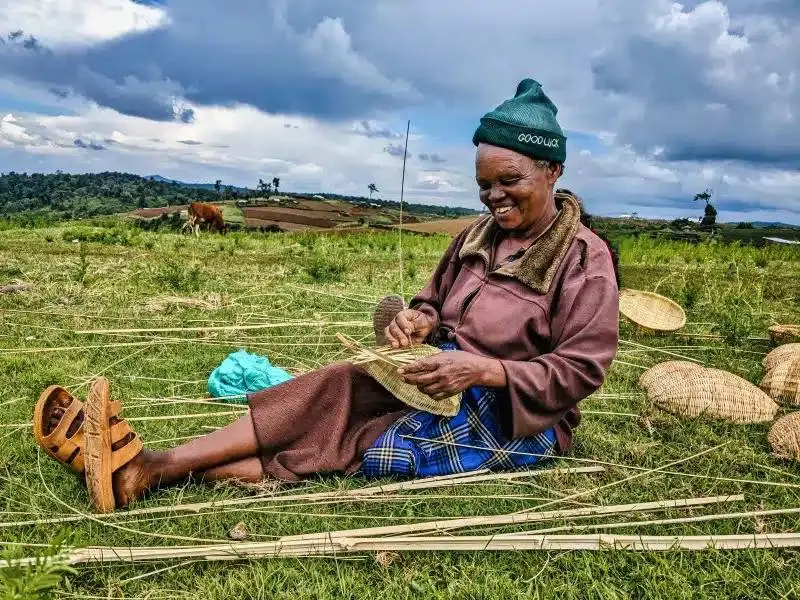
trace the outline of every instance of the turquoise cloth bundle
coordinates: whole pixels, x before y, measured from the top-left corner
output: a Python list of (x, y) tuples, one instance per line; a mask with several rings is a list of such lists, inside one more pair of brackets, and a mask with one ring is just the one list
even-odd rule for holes
[(242, 404), (247, 404), (245, 394), (257, 391), (280, 384), (293, 378), (291, 374), (280, 368), (274, 366), (264, 357), (241, 350), (230, 354), (211, 374), (208, 381), (208, 391), (211, 396), (223, 402)]

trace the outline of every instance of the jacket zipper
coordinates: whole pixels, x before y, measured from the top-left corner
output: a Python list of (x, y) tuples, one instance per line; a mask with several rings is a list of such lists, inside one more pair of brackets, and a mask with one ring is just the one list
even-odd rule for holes
[(493, 264), (495, 251), (493, 242), (490, 252), (489, 261), (486, 267), (486, 271), (479, 287), (469, 293), (462, 303), (461, 308), (461, 312), (456, 330), (460, 328), (463, 323), (467, 311), (469, 306), (484, 288), (486, 281), (491, 271), (491, 265)]

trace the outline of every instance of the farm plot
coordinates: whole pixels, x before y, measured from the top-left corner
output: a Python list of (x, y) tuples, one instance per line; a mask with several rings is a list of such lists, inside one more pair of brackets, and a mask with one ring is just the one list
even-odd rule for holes
[(464, 218), (436, 220), (418, 223), (403, 224), (403, 229), (415, 232), (428, 233), (444, 233), (452, 236), (456, 236), (468, 226), (475, 222), (476, 217), (466, 217)]
[(316, 211), (279, 207), (244, 207), (243, 212), (246, 224), (253, 220), (291, 223), (322, 228), (331, 228), (353, 219), (328, 211)]
[[(5, 559), (41, 556), (90, 547), (115, 547), (116, 557), (151, 555), (145, 563), (80, 563), (71, 573), (43, 565), (0, 571), (0, 596), (55, 583), (57, 598), (415, 598), (645, 597), (658, 598), (795, 597), (800, 586), (800, 553), (779, 549), (695, 552), (500, 550), (535, 546), (543, 529), (555, 549), (560, 535), (582, 536), (586, 548), (599, 532), (624, 536), (630, 546), (654, 536), (738, 535), (741, 540), (800, 531), (800, 467), (772, 456), (766, 437), (769, 423), (744, 426), (705, 418), (681, 418), (653, 409), (636, 383), (644, 368), (678, 355), (758, 381), (762, 374), (761, 360), (772, 345), (763, 339), (770, 323), (800, 321), (800, 254), (785, 248), (747, 248), (628, 240), (622, 245), (623, 283), (670, 296), (686, 309), (689, 323), (678, 335), (649, 336), (621, 320), (622, 345), (603, 389), (583, 402), (583, 416), (572, 451), (532, 477), (496, 477), (432, 486), (388, 487), (396, 482), (325, 476), (295, 486), (266, 482), (259, 487), (195, 483), (157, 492), (111, 517), (94, 518), (81, 480), (38, 451), (30, 427), (33, 403), (44, 388), (58, 382), (84, 400), (91, 375), (107, 375), (128, 419), (150, 448), (162, 450), (227, 424), (243, 413), (245, 407), (208, 403), (207, 376), (229, 353), (244, 347), (297, 375), (342, 358), (337, 332), (368, 341), (372, 306), (380, 297), (404, 287), (407, 299), (424, 285), (449, 241), (442, 236), (403, 237), (404, 271), (399, 271), (397, 231), (322, 236), (294, 233), (254, 236), (239, 232), (213, 239), (143, 231), (122, 223), (106, 231), (97, 226), (92, 242), (72, 243), (71, 226), (5, 231), (0, 239), (0, 284), (20, 279), (33, 286), (28, 292), (0, 297), (0, 537)], [(199, 561), (243, 546), (229, 537), (234, 529), (267, 553), (274, 541), (296, 548), (309, 542), (287, 537), (376, 527), (448, 529), (479, 515), (486, 518), (440, 536), (423, 531), (393, 538), (394, 550), (376, 550), (374, 537), (353, 542), (332, 534), (316, 547), (326, 556)], [(404, 550), (446, 544), (463, 543), (460, 552)], [(168, 328), (171, 332), (77, 333), (83, 331)], [(523, 540), (500, 535), (535, 530), (541, 533)], [(194, 547), (195, 555), (179, 559), (182, 547)], [(521, 524), (519, 512), (536, 516)]]

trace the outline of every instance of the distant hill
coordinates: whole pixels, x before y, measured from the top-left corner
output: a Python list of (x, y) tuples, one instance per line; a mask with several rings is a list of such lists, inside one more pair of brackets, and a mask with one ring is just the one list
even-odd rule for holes
[(785, 223), (781, 222), (766, 222), (756, 221), (751, 224), (756, 228), (767, 228), (790, 229), (800, 229), (800, 226)]

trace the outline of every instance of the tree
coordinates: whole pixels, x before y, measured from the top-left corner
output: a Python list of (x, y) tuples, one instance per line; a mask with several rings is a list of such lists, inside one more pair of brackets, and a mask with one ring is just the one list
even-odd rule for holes
[(700, 230), (713, 230), (716, 221), (717, 211), (714, 206), (709, 202), (713, 194), (713, 191), (707, 188), (704, 192), (696, 194), (693, 199), (694, 201), (701, 200), (705, 200), (706, 204), (704, 211), (704, 215), (700, 222)]
[(368, 186), (369, 193), (370, 195), (370, 199), (372, 199), (372, 194), (379, 191), (375, 183), (370, 183)]
[(278, 177), (274, 177), (272, 181), (272, 185), (277, 195), (279, 188), (280, 180)]
[(269, 195), (272, 191), (272, 183), (268, 183), (259, 178), (259, 182), (258, 187), (259, 192), (264, 195)]
[(222, 180), (217, 179), (214, 185), (214, 188), (218, 195), (220, 192)]

